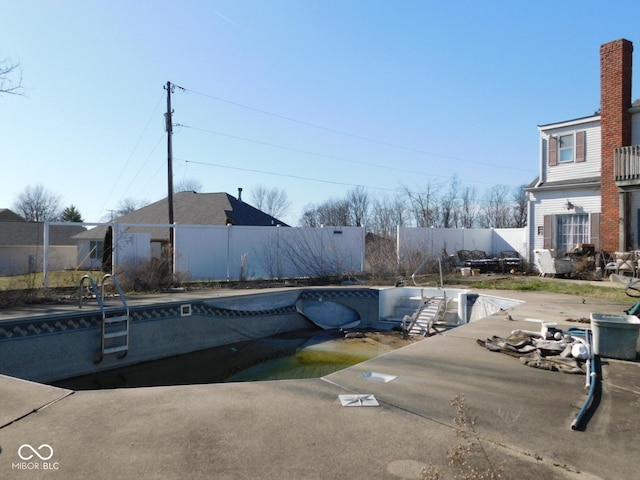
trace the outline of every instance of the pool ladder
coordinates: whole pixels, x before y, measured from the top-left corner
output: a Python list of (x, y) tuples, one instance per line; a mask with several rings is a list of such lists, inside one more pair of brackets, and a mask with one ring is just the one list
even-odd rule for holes
[[(89, 275), (84, 275), (81, 280), (79, 286), (79, 308), (82, 308), (82, 296), (84, 282), (88, 282), (91, 289), (96, 299), (102, 316), (101, 327), (101, 346), (99, 355), (94, 362), (99, 363), (103, 360), (105, 355), (114, 354), (118, 354), (119, 359), (123, 358), (127, 355), (129, 347), (130, 323), (129, 307), (127, 303), (126, 298), (115, 276), (110, 274), (106, 274), (102, 278), (99, 289), (93, 278)], [(122, 303), (121, 307), (106, 309), (104, 302), (105, 281), (111, 280), (115, 288)]]

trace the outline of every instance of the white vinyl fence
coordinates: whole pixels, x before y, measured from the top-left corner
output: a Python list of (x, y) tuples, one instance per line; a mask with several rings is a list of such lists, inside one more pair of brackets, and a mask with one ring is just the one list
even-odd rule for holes
[(112, 226), (114, 233), (113, 270), (117, 272), (121, 268), (159, 256), (158, 241), (154, 241), (149, 232), (165, 228), (174, 228), (174, 272), (192, 280), (229, 280), (317, 277), (362, 272), (364, 268), (365, 239), (363, 227), (339, 227), (303, 228), (243, 226), (167, 225), (108, 223), (100, 226)]
[(332, 227), (310, 228), (232, 226), (193, 226), (177, 225), (175, 231), (175, 271), (185, 273), (190, 279), (224, 279), (228, 280), (312, 277), (362, 272), (364, 268), (364, 229), (357, 227)]
[[(363, 272), (365, 263), (365, 230), (360, 227), (340, 227), (302, 228), (278, 227), (178, 225), (174, 225), (174, 271), (192, 280), (229, 280), (316, 277)], [(454, 254), (460, 250), (480, 250), (493, 257), (506, 250), (516, 251), (524, 258), (528, 258), (526, 243), (526, 229), (458, 229), (397, 227), (397, 258), (399, 263), (408, 258), (424, 258), (431, 255)], [(154, 242), (147, 230), (172, 227), (168, 225), (150, 225), (107, 223), (85, 223), (86, 226), (112, 226), (114, 231), (114, 271), (127, 264), (148, 260), (159, 255), (158, 242)], [(44, 249), (45, 255), (44, 268), (45, 274), (54, 267), (53, 255), (47, 255), (49, 247), (46, 234)], [(59, 226), (65, 222), (51, 222)]]
[(399, 263), (410, 258), (423, 258), (434, 255), (439, 256), (443, 254), (454, 255), (461, 250), (478, 250), (483, 251), (490, 257), (496, 256), (503, 251), (517, 251), (523, 259), (528, 259), (526, 228), (496, 229), (460, 229), (397, 227), (397, 255)]

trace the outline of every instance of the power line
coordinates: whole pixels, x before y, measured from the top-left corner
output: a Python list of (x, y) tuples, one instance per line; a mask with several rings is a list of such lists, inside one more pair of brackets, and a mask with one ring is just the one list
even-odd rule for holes
[[(127, 159), (124, 163), (119, 175), (108, 194), (105, 198), (105, 202), (100, 210), (100, 214), (104, 211), (107, 203), (112, 194), (116, 187), (120, 182), (120, 180), (126, 168), (130, 163), (132, 157), (137, 150), (140, 143), (143, 137), (152, 121), (155, 117), (156, 112), (160, 104), (164, 97), (163, 93), (159, 98), (146, 124), (138, 138), (130, 154)], [(131, 185), (130, 183), (125, 193)], [(136, 176), (141, 172), (139, 171)], [(123, 196), (119, 199), (122, 200)], [(154, 147), (154, 151), (157, 146)]]
[(234, 167), (226, 165), (183, 159), (175, 158), (175, 160), (184, 161), (185, 163), (189, 163), (206, 166), (221, 168), (240, 171), (283, 177), (316, 182), (337, 185), (354, 187), (361, 186), (368, 189), (384, 191), (397, 193), (401, 191), (398, 190), (380, 187), (374, 187), (368, 186), (328, 180), (300, 176), (289, 174), (276, 173), (262, 170), (238, 167)]
[[(294, 147), (285, 146), (239, 136), (227, 134), (221, 132), (180, 124), (175, 125), (180, 127), (233, 139), (257, 144), (315, 156), (357, 164), (400, 172), (447, 179), (452, 177), (445, 175), (441, 175), (405, 169), (395, 166), (392, 167), (356, 160), (305, 150)], [(471, 183), (493, 184), (495, 182), (479, 180), (464, 180)], [(269, 174), (278, 175), (274, 173)]]
[(356, 139), (420, 154), (438, 157), (478, 165), (512, 170), (529, 172), (531, 170), (512, 166), (508, 166), (498, 165), (466, 159), (451, 156), (427, 151), (394, 143), (376, 139), (335, 129), (271, 112), (261, 109), (253, 107), (212, 95), (184, 88), (185, 92), (194, 94), (238, 107), (298, 124)]
[[(279, 173), (262, 170), (237, 167), (209, 162), (205, 162), (178, 158), (173, 159), (177, 161), (182, 161), (187, 164), (191, 163), (197, 165), (227, 169), (267, 175), (308, 181), (320, 183), (338, 185), (352, 187), (362, 187), (371, 190), (375, 190), (396, 193), (413, 193), (420, 194), (417, 192), (410, 192), (405, 189), (395, 189), (380, 187), (367, 186), (367, 185), (321, 179), (288, 174)], [(481, 183), (487, 183), (494, 184), (491, 182), (485, 182), (477, 181)]]
[(347, 162), (373, 167), (414, 174), (446, 178), (450, 178), (448, 176), (429, 174), (422, 172), (399, 168), (399, 167), (392, 167), (356, 160), (306, 150), (253, 139), (227, 134), (221, 132), (195, 127), (191, 127), (187, 125), (178, 124), (180, 127), (234, 139), (252, 143), (281, 149), (309, 155)]

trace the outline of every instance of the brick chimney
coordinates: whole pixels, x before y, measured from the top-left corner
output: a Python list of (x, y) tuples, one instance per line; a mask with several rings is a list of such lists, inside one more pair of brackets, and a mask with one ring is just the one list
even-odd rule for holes
[(620, 195), (614, 179), (614, 148), (631, 145), (631, 117), (628, 111), (631, 105), (632, 59), (633, 46), (629, 40), (619, 39), (602, 45), (600, 49), (601, 75), (601, 207), (600, 240), (601, 248), (609, 252), (627, 249), (626, 240), (620, 238), (622, 216), (629, 217), (620, 213)]

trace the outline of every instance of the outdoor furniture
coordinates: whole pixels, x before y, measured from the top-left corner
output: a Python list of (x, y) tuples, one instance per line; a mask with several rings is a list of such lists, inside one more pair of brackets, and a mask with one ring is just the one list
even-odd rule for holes
[(508, 272), (512, 270), (521, 271), (523, 266), (523, 259), (517, 251), (501, 251), (498, 256), (498, 262), (502, 273)]
[(613, 256), (609, 258), (609, 259), (605, 265), (605, 273), (614, 273), (618, 275), (625, 275), (636, 276), (638, 265), (638, 254), (634, 251), (630, 251), (626, 252), (614, 252)]
[(544, 277), (548, 275), (554, 277), (557, 275), (561, 275), (565, 276), (573, 271), (573, 264), (570, 258), (553, 258), (554, 251), (547, 249), (540, 249), (538, 250), (534, 250), (534, 256), (539, 275), (539, 276)]
[(465, 267), (469, 267), (472, 269), (478, 269), (480, 272), (485, 273), (489, 271), (498, 271), (499, 267), (499, 262), (497, 258), (488, 256), (484, 251), (478, 250), (468, 251), (470, 250), (459, 250), (457, 253), (460, 260)]

